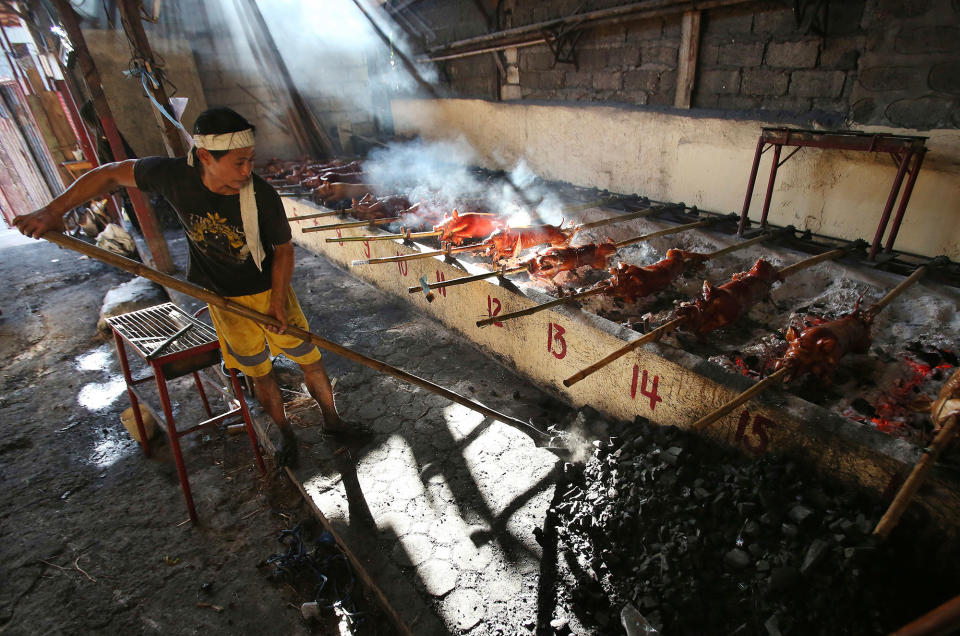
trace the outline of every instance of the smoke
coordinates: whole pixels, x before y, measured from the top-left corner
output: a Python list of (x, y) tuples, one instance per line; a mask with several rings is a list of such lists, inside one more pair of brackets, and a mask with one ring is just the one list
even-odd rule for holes
[(544, 222), (558, 225), (563, 219), (561, 199), (543, 183), (522, 159), (509, 170), (498, 173), (483, 173), (471, 167), (479, 163), (479, 156), (465, 138), (459, 137), (453, 140), (427, 142), (421, 139), (392, 144), (386, 148), (374, 150), (364, 165), (365, 181), (376, 185), (384, 192), (404, 193), (412, 203), (422, 201), (426, 209), (437, 209), (448, 214), (455, 208), (460, 212), (489, 211), (510, 218), (510, 226), (517, 227)]
[[(389, 19), (378, 19), (379, 11), (368, 3), (365, 7), (389, 39), (389, 45), (380, 37), (352, 0), (326, 0), (321, 4), (289, 0), (272, 0), (258, 3), (279, 50), (299, 89), (305, 96), (325, 101), (329, 107), (366, 114), (373, 112), (374, 107), (372, 95), (415, 92), (417, 83), (399, 62), (398, 53), (411, 57), (411, 48), (404, 33), (396, 29)], [(427, 82), (435, 82), (437, 78), (432, 67), (422, 66), (417, 69)]]

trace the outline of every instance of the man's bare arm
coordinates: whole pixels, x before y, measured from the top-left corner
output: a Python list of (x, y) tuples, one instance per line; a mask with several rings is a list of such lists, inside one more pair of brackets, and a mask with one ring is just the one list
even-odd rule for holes
[(13, 223), (22, 233), (33, 238), (39, 238), (48, 231), (64, 231), (63, 215), (70, 210), (93, 199), (107, 195), (120, 187), (136, 187), (134, 169), (135, 159), (104, 164), (82, 175), (65, 191), (44, 207), (32, 213), (15, 217)]

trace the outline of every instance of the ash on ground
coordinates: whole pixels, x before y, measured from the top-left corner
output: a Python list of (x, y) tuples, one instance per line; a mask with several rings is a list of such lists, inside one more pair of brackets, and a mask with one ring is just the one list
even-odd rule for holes
[(622, 614), (640, 615), (662, 634), (884, 634), (909, 622), (954, 596), (960, 584), (960, 574), (946, 565), (959, 563), (956, 543), (934, 535), (916, 507), (911, 508), (887, 543), (878, 543), (870, 534), (887, 506), (868, 495), (818, 478), (803, 460), (772, 456), (753, 459), (673, 427), (657, 427), (639, 419), (622, 429), (627, 436), (594, 443), (594, 452), (584, 467), (568, 463), (541, 536), (553, 538), (555, 545), (544, 548), (555, 555), (553, 609), (549, 624), (554, 633), (619, 633)]

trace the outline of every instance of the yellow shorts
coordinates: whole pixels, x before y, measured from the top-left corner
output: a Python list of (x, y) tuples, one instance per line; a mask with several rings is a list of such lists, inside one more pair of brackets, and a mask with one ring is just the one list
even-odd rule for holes
[[(268, 374), (272, 369), (271, 356), (284, 355), (291, 360), (300, 364), (311, 364), (321, 359), (321, 353), (315, 345), (288, 334), (276, 334), (268, 331), (261, 325), (250, 319), (214, 306), (209, 305), (209, 313), (219, 337), (222, 355), (227, 367), (237, 369), (249, 377), (259, 377)], [(292, 288), (288, 287), (286, 302), (287, 321), (289, 325), (309, 331), (309, 325)], [(257, 294), (231, 297), (230, 300), (261, 313), (268, 313), (272, 292), (268, 290)]]

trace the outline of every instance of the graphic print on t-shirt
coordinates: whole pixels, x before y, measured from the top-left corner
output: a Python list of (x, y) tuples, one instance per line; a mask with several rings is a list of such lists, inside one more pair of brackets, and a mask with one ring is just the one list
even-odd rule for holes
[(249, 257), (250, 250), (245, 241), (245, 235), (242, 231), (231, 225), (221, 216), (215, 212), (208, 212), (205, 216), (197, 215), (192, 216), (185, 224), (188, 236), (200, 250), (204, 252), (207, 256), (225, 264), (241, 264)]

